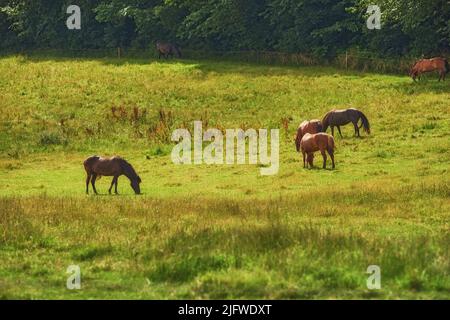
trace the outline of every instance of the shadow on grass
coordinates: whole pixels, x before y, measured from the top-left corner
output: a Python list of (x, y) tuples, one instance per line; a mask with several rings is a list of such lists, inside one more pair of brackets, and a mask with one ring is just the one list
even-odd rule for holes
[[(110, 50), (97, 50), (93, 51), (85, 50), (81, 50), (64, 52), (55, 50), (43, 51), (24, 53), (9, 53), (0, 55), (0, 59), (15, 56), (22, 56), (24, 62), (43, 62), (90, 61), (97, 61), (105, 65), (115, 66), (160, 64), (169, 65), (183, 64), (191, 66), (195, 65), (196, 69), (204, 73), (208, 73), (212, 72), (220, 74), (241, 74), (254, 77), (263, 76), (272, 76), (295, 75), (306, 77), (347, 77), (355, 80), (375, 75), (384, 75), (389, 76), (387, 74), (367, 73), (362, 71), (352, 70), (346, 70), (331, 66), (305, 66), (282, 64), (264, 64), (255, 62), (241, 61), (234, 59), (227, 58), (223, 59), (217, 58), (193, 59), (176, 59), (172, 58), (166, 59), (158, 59), (152, 51), (130, 54), (122, 58), (118, 58), (114, 49)], [(393, 89), (402, 93), (412, 95), (432, 92), (435, 93), (450, 93), (450, 85), (445, 81), (438, 82), (435, 75), (430, 74), (425, 76), (420, 82), (414, 82), (406, 75), (396, 75), (402, 77), (406, 81), (386, 84), (382, 83), (380, 89)]]
[(431, 93), (446, 94), (450, 93), (450, 82), (446, 82), (442, 81), (438, 82), (437, 79), (431, 79), (427, 81), (417, 82), (413, 82), (411, 79), (411, 82), (392, 84), (389, 87), (385, 86), (386, 89), (389, 88), (393, 89), (403, 94), (410, 95), (414, 95), (426, 93)]
[(77, 52), (70, 52), (46, 51), (44, 52), (39, 52), (8, 54), (0, 56), (0, 59), (16, 56), (21, 56), (24, 62), (46, 62), (89, 61), (96, 61), (106, 65), (116, 66), (160, 64), (169, 65), (183, 64), (192, 66), (195, 65), (196, 69), (205, 73), (213, 72), (220, 74), (233, 73), (244, 74), (248, 76), (271, 76), (294, 75), (309, 77), (336, 76), (347, 76), (357, 79), (365, 77), (369, 74), (353, 70), (345, 70), (330, 66), (304, 66), (284, 64), (264, 64), (256, 62), (240, 61), (236, 59), (228, 59), (220, 60), (220, 58), (190, 59), (176, 59), (174, 58), (162, 59), (155, 58), (150, 51), (148, 56), (142, 55), (121, 58), (113, 57), (114, 53), (108, 51), (91, 54), (77, 54)]

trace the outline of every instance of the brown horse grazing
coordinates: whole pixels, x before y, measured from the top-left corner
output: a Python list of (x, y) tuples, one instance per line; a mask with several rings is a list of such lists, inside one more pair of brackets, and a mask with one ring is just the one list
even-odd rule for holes
[(96, 179), (102, 176), (113, 176), (111, 185), (108, 192), (111, 194), (111, 190), (114, 184), (115, 186), (115, 193), (117, 194), (118, 179), (120, 175), (125, 175), (131, 182), (131, 186), (136, 194), (140, 194), (140, 188), (141, 178), (137, 174), (133, 167), (127, 161), (120, 157), (116, 156), (108, 158), (108, 157), (91, 156), (85, 160), (83, 164), (87, 174), (86, 185), (86, 194), (88, 194), (89, 183), (91, 180), (93, 191), (97, 194), (95, 183)]
[(162, 55), (164, 58), (172, 57), (175, 55), (179, 58), (181, 58), (181, 52), (180, 50), (176, 45), (169, 43), (158, 41), (156, 43), (156, 51), (157, 49), (159, 55), (159, 59), (161, 59)]
[(422, 59), (417, 61), (411, 69), (409, 74), (415, 82), (417, 77), (420, 81), (420, 75), (427, 72), (438, 71), (439, 73), (439, 82), (442, 78), (443, 82), (447, 73), (450, 72), (450, 65), (446, 59), (439, 57), (429, 59)]
[(323, 168), (326, 169), (326, 162), (327, 158), (326, 153), (327, 151), (330, 156), (332, 161), (332, 168), (335, 168), (334, 156), (334, 152), (335, 146), (334, 139), (331, 135), (324, 133), (318, 133), (314, 134), (306, 133), (303, 137), (300, 143), (300, 147), (303, 157), (303, 164), (305, 169), (308, 163), (311, 168), (313, 167), (314, 152), (319, 151), (321, 152), (323, 159)]
[[(363, 126), (366, 133), (370, 135), (370, 125), (368, 120), (366, 116), (360, 111), (354, 108), (348, 108), (350, 109), (338, 110), (333, 110), (327, 113), (324, 117), (322, 121), (323, 128), (323, 132), (327, 132), (326, 131), (330, 125), (331, 131), (334, 138), (334, 127), (336, 126), (341, 137), (342, 137), (340, 126), (349, 124), (351, 122), (354, 126), (355, 133), (360, 138), (360, 133), (359, 129)], [(361, 118), (361, 124), (358, 128), (358, 122)]]
[(303, 121), (298, 128), (295, 140), (296, 148), (297, 152), (301, 151), (300, 150), (300, 143), (303, 136), (307, 133), (313, 134), (315, 133), (322, 132), (323, 128), (322, 124), (320, 120), (315, 119), (313, 120), (307, 121)]

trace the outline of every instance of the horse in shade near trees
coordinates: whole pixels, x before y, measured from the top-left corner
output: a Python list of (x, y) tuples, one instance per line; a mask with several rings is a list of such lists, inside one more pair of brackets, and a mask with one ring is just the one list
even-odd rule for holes
[(158, 53), (159, 57), (160, 60), (162, 56), (163, 57), (166, 58), (175, 56), (179, 58), (181, 58), (181, 51), (177, 45), (167, 42), (157, 41), (156, 44), (156, 49)]

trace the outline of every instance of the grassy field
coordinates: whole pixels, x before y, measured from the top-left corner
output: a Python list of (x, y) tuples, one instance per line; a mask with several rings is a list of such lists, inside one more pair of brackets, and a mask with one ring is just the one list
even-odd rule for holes
[[(165, 61), (130, 59), (72, 59), (35, 54), (27, 56), (5, 56), (0, 58), (0, 251), (0, 298), (141, 298), (156, 299), (179, 298), (280, 298), (284, 299), (351, 298), (450, 298), (449, 218), (450, 213), (450, 83), (438, 83), (433, 75), (419, 84), (404, 76), (369, 74), (324, 67), (282, 67), (231, 62), (181, 60)], [(261, 176), (257, 165), (174, 165), (170, 160), (172, 130), (182, 127), (192, 128), (194, 119), (216, 128), (280, 128), (280, 169), (277, 175)], [(367, 114), (373, 134), (355, 138), (351, 126), (343, 127), (344, 138), (337, 137), (336, 170), (303, 169), (292, 139), (298, 125), (304, 119), (321, 118), (329, 109), (355, 107)], [(119, 196), (106, 195), (111, 178), (104, 177), (96, 183), (101, 196), (85, 195), (83, 160), (92, 154), (121, 155), (131, 162), (141, 176), (143, 196), (134, 196), (125, 177), (119, 179)], [(82, 290), (67, 290), (68, 265), (80, 265)], [(367, 290), (368, 265), (379, 265), (381, 269), (381, 290)], [(320, 157), (316, 157), (316, 165), (320, 167)]]

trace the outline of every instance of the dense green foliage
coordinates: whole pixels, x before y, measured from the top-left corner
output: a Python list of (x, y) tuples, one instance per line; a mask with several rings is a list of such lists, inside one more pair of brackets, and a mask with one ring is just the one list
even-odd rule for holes
[(188, 48), (214, 50), (262, 50), (310, 53), (326, 57), (349, 48), (354, 48), (382, 56), (419, 55), (438, 55), (448, 53), (450, 46), (450, 3), (445, 0), (383, 0), (377, 1), (382, 11), (382, 30), (368, 30), (366, 26), (367, 8), (371, 2), (366, 0), (185, 0), (80, 0), (75, 3), (81, 7), (82, 30), (68, 30), (65, 23), (68, 16), (65, 9), (74, 1), (62, 0), (53, 1), (43, 0), (0, 0), (0, 47), (5, 48), (21, 49), (38, 48), (64, 48), (69, 49), (100, 48), (122, 46), (126, 47), (147, 48), (158, 38), (177, 42)]

